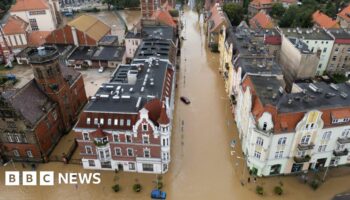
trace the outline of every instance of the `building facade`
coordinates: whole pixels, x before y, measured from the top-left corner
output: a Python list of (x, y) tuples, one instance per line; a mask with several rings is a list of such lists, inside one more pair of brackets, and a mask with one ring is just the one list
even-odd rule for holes
[(279, 29), (282, 35), (284, 35), (287, 37), (293, 37), (297, 38), (302, 41), (307, 45), (308, 49), (311, 53), (317, 54), (319, 57), (319, 61), (317, 66), (316, 73), (315, 75), (318, 76), (323, 75), (328, 65), (331, 55), (334, 43), (334, 39), (323, 29), (319, 28), (306, 29), (302, 29), (298, 28), (300, 29)]
[(343, 165), (349, 163), (350, 159), (348, 155), (350, 127), (349, 120), (349, 102), (346, 98), (350, 91), (350, 83), (328, 85), (322, 82), (309, 84), (303, 83), (296, 85), (295, 91), (290, 94), (285, 93), (280, 83), (275, 77), (251, 76), (246, 76), (243, 81), (241, 89), (238, 95), (235, 113), (237, 125), (242, 143), (242, 149), (247, 160), (247, 164), (251, 171), (259, 176), (264, 176), (297, 173), (306, 171), (310, 169), (319, 169), (323, 167)]
[(346, 30), (342, 29), (337, 29), (335, 30), (331, 29), (326, 32), (334, 39), (334, 44), (331, 53), (330, 57), (326, 71), (330, 74), (343, 74), (348, 77), (350, 76), (350, 61), (349, 57), (350, 51), (350, 35)]
[(84, 168), (89, 169), (116, 170), (146, 173), (155, 173), (159, 174), (167, 172), (171, 158), (170, 153), (171, 135), (172, 125), (171, 120), (174, 107), (174, 100), (175, 84), (176, 48), (172, 41), (155, 39), (144, 39), (141, 43), (131, 63), (127, 65), (119, 65), (109, 82), (102, 85), (95, 95), (90, 99), (74, 129), (75, 131)]
[(8, 90), (1, 93), (0, 102), (1, 106), (0, 111), (1, 116), (0, 125), (1, 129), (0, 133), (0, 142), (4, 148), (4, 156), (8, 159), (12, 159), (15, 161), (46, 162), (50, 153), (63, 134), (68, 132), (72, 127), (80, 111), (87, 101), (82, 75), (74, 70), (65, 67), (61, 67), (58, 62), (58, 53), (56, 48), (52, 47), (43, 47), (39, 49), (31, 49), (28, 54), (30, 62), (35, 78), (22, 88), (17, 90)]
[(10, 8), (10, 15), (17, 16), (21, 18), (28, 23), (33, 31), (52, 31), (56, 28), (58, 23), (59, 13), (57, 10), (58, 6), (58, 1), (51, 0), (45, 1), (47, 0), (19, 0)]

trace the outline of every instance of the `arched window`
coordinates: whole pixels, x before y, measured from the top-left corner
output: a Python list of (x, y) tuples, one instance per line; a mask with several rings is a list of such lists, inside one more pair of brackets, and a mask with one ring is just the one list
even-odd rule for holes
[(301, 144), (309, 144), (310, 138), (312, 136), (309, 135), (305, 135), (307, 136), (303, 136), (301, 140)]
[(285, 137), (283, 137), (278, 140), (278, 145), (285, 145), (286, 143), (286, 139), (288, 138)]

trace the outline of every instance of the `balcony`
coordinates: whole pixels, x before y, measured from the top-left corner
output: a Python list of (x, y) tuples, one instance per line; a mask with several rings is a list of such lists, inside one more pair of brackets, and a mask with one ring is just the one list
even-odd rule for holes
[(311, 158), (309, 155), (305, 155), (307, 156), (295, 156), (294, 159), (295, 163), (300, 163), (309, 162)]
[(315, 145), (312, 143), (308, 144), (298, 144), (298, 150), (302, 151), (309, 150), (313, 149)]
[(338, 138), (337, 142), (340, 144), (345, 144), (350, 143), (350, 137), (346, 137), (344, 138)]
[(333, 153), (334, 156), (344, 156), (348, 155), (348, 149), (345, 149), (341, 151), (334, 150)]

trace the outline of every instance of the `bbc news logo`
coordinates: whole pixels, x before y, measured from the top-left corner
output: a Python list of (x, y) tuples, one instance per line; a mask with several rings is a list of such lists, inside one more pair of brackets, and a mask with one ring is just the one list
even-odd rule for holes
[[(17, 186), (21, 185), (28, 186), (34, 186), (38, 185), (45, 186), (51, 186), (55, 185), (55, 173), (52, 171), (40, 171), (39, 173), (31, 171), (22, 171), (24, 172), (16, 171), (5, 171), (5, 186)], [(101, 182), (100, 173), (57, 173), (57, 184), (100, 184)]]

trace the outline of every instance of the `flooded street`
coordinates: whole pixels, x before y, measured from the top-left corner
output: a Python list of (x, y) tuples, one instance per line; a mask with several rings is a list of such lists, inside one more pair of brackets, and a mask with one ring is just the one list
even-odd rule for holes
[[(198, 22), (198, 16), (195, 12), (187, 10), (184, 17), (185, 27), (182, 34), (185, 39), (182, 48), (181, 66), (178, 75), (178, 83), (172, 140), (171, 166), (168, 173), (163, 175), (164, 188), (170, 200), (216, 200), (284, 199), (288, 200), (303, 199), (329, 200), (337, 193), (349, 191), (350, 187), (350, 168), (346, 167), (339, 169), (331, 169), (327, 180), (318, 190), (314, 191), (307, 185), (303, 183), (295, 176), (281, 177), (259, 178), (256, 183), (252, 182), (241, 186), (240, 179), (247, 180), (247, 170), (244, 170), (244, 160), (237, 158), (241, 154), (239, 141), (236, 145), (235, 153), (231, 156), (230, 141), (235, 138), (238, 142), (237, 133), (233, 118), (230, 112), (229, 101), (225, 92), (223, 80), (219, 72), (219, 54), (214, 54), (208, 51), (206, 47), (205, 29), (202, 24)], [(21, 164), (9, 165), (0, 168), (0, 199), (29, 200), (41, 200), (52, 199), (56, 200), (95, 199), (108, 199), (129, 200), (150, 199), (150, 192), (155, 186), (156, 175), (128, 173), (121, 172), (84, 170), (80, 165), (67, 165), (57, 162), (39, 165), (38, 171), (74, 172), (100, 172), (102, 183), (98, 185), (56, 185), (52, 187), (39, 186), (15, 187), (4, 186), (4, 171), (15, 170), (30, 170), (28, 166), (24, 169)], [(91, 78), (94, 72), (84, 74), (88, 95), (92, 95), (102, 80), (96, 80)], [(273, 188), (281, 183), (282, 182), (285, 194), (278, 196), (273, 193)], [(256, 185), (264, 186), (265, 194), (262, 198), (255, 194)], [(144, 189), (139, 193), (134, 193), (131, 186), (138, 181)], [(191, 105), (185, 105), (179, 100), (179, 96), (187, 96), (191, 101)], [(121, 192), (114, 193), (111, 188), (115, 183), (120, 183)], [(133, 24), (134, 18), (129, 16), (128, 24)], [(108, 78), (109, 72), (103, 72), (103, 77)]]

